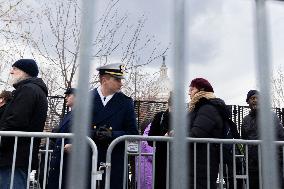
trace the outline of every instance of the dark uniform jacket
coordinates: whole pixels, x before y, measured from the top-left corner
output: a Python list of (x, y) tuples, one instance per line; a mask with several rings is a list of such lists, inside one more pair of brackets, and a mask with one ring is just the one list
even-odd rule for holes
[[(189, 134), (190, 137), (201, 138), (223, 138), (223, 119), (221, 114), (225, 115), (229, 115), (225, 104), (223, 100), (216, 98), (208, 100), (205, 98), (201, 98), (196, 104), (194, 109), (189, 115), (190, 117)], [(199, 189), (207, 188), (207, 144), (197, 143), (196, 146), (196, 179), (196, 188)], [(209, 166), (210, 173), (210, 188), (216, 188), (216, 181), (218, 173), (219, 161), (219, 146), (213, 143), (210, 147), (210, 168)], [(190, 166), (190, 188), (193, 188), (194, 168), (194, 155), (193, 157), (194, 149), (194, 145), (190, 144), (189, 152)]]
[[(98, 92), (96, 88), (93, 92), (94, 104), (93, 106), (92, 125), (91, 129), (92, 137), (96, 144), (98, 149), (98, 164), (101, 162), (105, 162), (106, 158), (106, 154), (109, 143), (114, 139), (120, 136), (127, 135), (137, 135), (138, 133), (135, 114), (134, 109), (134, 105), (133, 100), (129, 97), (120, 92), (114, 94), (110, 101), (104, 107)], [(124, 145), (123, 142), (115, 147), (112, 153), (111, 179), (110, 187), (114, 189), (118, 189), (122, 188), (123, 184)], [(112, 138), (108, 141), (104, 141), (98, 140), (94, 134), (96, 129), (103, 126), (108, 128), (112, 127)]]
[[(44, 127), (47, 114), (47, 110), (48, 106), (47, 101), (47, 88), (42, 79), (38, 78), (29, 78), (18, 83), (14, 85), (13, 97), (7, 106), (4, 112), (0, 121), (0, 131), (13, 131), (36, 132), (42, 132)], [(11, 166), (12, 164), (14, 144), (14, 137), (2, 137), (0, 148), (0, 166)], [(28, 164), (30, 149), (30, 138), (19, 138), (17, 151), (16, 166), (19, 167), (27, 168)], [(37, 168), (38, 160), (38, 154), (40, 139), (38, 138), (34, 140), (32, 168), (35, 169)]]
[[(56, 139), (51, 158), (50, 164), (50, 168), (48, 182), (47, 189), (54, 189), (59, 188), (60, 165), (61, 157), (61, 151), (62, 139), (61, 138), (57, 139)], [(72, 110), (65, 115), (60, 123), (58, 128), (57, 133), (71, 133), (72, 117)], [(69, 154), (64, 152), (63, 158), (62, 179), (61, 188), (64, 189), (67, 187), (67, 179)], [(69, 139), (65, 139), (64, 141), (64, 145), (63, 146), (70, 143)]]

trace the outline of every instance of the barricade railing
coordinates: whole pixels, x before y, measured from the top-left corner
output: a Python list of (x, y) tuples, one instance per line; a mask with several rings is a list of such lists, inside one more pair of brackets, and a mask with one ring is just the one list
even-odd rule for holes
[[(0, 131), (0, 147), (1, 147), (1, 142), (2, 137), (10, 137), (8, 138), (14, 137), (14, 143), (13, 156), (11, 173), (10, 188), (13, 188), (14, 180), (14, 176), (15, 166), (17, 153), (18, 142), (19, 138), (30, 138), (29, 162), (28, 167), (27, 185), (27, 189), (29, 189), (31, 180), (30, 179), (31, 174), (32, 170), (31, 171), (32, 158), (34, 143), (35, 138), (46, 139), (46, 143), (44, 149), (39, 150), (39, 161), (43, 161), (42, 160), (44, 156), (44, 172), (42, 184), (42, 188), (45, 189), (46, 187), (48, 177), (50, 158), (50, 156), (53, 151), (49, 149), (50, 145), (50, 138), (61, 139), (61, 147), (60, 169), (59, 188), (61, 188), (62, 176), (62, 170), (64, 155), (64, 139), (71, 139), (75, 136), (70, 133), (55, 133), (35, 132), (31, 132), (9, 131)], [(96, 181), (100, 179), (100, 172), (97, 171), (97, 160), (98, 156), (97, 147), (93, 140), (88, 137), (86, 137), (88, 143), (90, 147), (92, 152), (91, 161), (91, 188), (96, 189)], [(40, 189), (39, 183), (37, 183), (31, 187), (35, 189)], [(41, 174), (38, 169), (38, 173), (36, 174)], [(0, 149), (1, 154), (1, 148)]]
[[(210, 166), (211, 160), (210, 158), (211, 148), (217, 145), (219, 166), (218, 177), (216, 183), (220, 189), (227, 188), (225, 189), (240, 188), (249, 188), (249, 161), (251, 158), (247, 149), (251, 146), (257, 146), (258, 159), (258, 169), (262, 170), (261, 149), (261, 140), (224, 139), (208, 138), (187, 138), (188, 143), (192, 146), (188, 147), (191, 149), (189, 153), (193, 153), (192, 164), (188, 163), (188, 165), (194, 165), (191, 168), (193, 176), (190, 180), (191, 184), (190, 186), (196, 187), (198, 168), (196, 164), (198, 160), (196, 155), (200, 149), (198, 145), (203, 143), (205, 146), (207, 157), (206, 156), (207, 181), (206, 179), (207, 187), (205, 188), (210, 188)], [(141, 157), (152, 157), (152, 167), (151, 188), (154, 188), (155, 182), (155, 171), (161, 171), (156, 169), (156, 163), (155, 159), (157, 147), (156, 144), (159, 142), (165, 142), (167, 147), (166, 154), (166, 188), (170, 188), (170, 173), (171, 175), (170, 166), (170, 144), (173, 140), (172, 137), (152, 136), (142, 136), (128, 135), (119, 137), (110, 144), (107, 152), (105, 165), (106, 167), (105, 189), (110, 189), (111, 173), (111, 154), (116, 145), (121, 142), (125, 142), (124, 165), (123, 188), (135, 188), (142, 189), (140, 177), (141, 167), (145, 166), (141, 162)], [(231, 144), (233, 149), (230, 156), (232, 159), (232, 164), (225, 163), (224, 157), (226, 158), (224, 152), (225, 146), (225, 145)], [(145, 142), (143, 141), (153, 142), (153, 153), (145, 152), (141, 152), (141, 142)], [(129, 173), (129, 169), (128, 158), (131, 156), (136, 156), (136, 161), (135, 165), (138, 170)], [(283, 154), (284, 152), (284, 141), (275, 141), (275, 145), (280, 146)], [(263, 185), (262, 180), (261, 171), (259, 171), (259, 186)], [(129, 178), (134, 179), (135, 184), (130, 186), (126, 183), (129, 182)], [(282, 173), (283, 175), (284, 169), (283, 164), (281, 164)], [(284, 160), (284, 153), (281, 157), (282, 163)], [(226, 173), (226, 178), (224, 174), (224, 173)], [(128, 174), (131, 174), (131, 178)]]

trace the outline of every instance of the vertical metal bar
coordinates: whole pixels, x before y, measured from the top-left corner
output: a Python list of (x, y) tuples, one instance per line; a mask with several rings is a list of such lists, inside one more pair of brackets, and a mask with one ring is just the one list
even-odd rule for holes
[(220, 166), (219, 179), (220, 189), (223, 189), (223, 143), (220, 143)]
[(46, 187), (47, 175), (48, 170), (47, 166), (47, 162), (49, 158), (48, 157), (49, 154), (48, 153), (49, 149), (48, 151), (49, 147), (49, 137), (47, 137), (46, 148), (45, 158), (44, 167), (44, 172), (43, 185), (43, 189), (47, 188)]
[[(138, 180), (137, 184), (139, 189), (140, 189), (141, 185), (141, 145), (142, 141), (139, 141), (139, 149), (138, 153), (139, 151), (138, 158), (138, 177), (137, 175)], [(143, 177), (145, 181), (145, 167), (144, 165), (143, 174), (144, 172), (144, 177)], [(143, 164), (145, 165), (146, 163), (144, 160)]]
[(248, 165), (249, 167), (248, 162), (248, 144), (246, 144), (245, 147), (245, 158), (246, 168), (247, 182), (247, 188), (249, 188), (249, 169)]
[(27, 187), (26, 188), (28, 189), (30, 184), (30, 174), (31, 170), (32, 158), (33, 149), (34, 137), (31, 137), (30, 149), (29, 158), (28, 170), (27, 183)]
[(236, 158), (238, 158), (240, 157), (236, 157), (236, 152), (235, 154), (236, 150), (236, 145), (234, 142), (233, 147), (233, 180), (234, 184), (233, 182), (234, 189), (237, 188), (236, 183)]
[(261, 149), (262, 155), (262, 178), (259, 180), (263, 179), (263, 188), (279, 188), (278, 183), (278, 179), (276, 165), (276, 147), (273, 141), (275, 141), (275, 128), (273, 124), (270, 100), (270, 79), (271, 75), (270, 66), (270, 52), (268, 34), (268, 28), (266, 11), (265, 0), (255, 0), (256, 4), (256, 11), (255, 9), (256, 17), (256, 49), (257, 61), (258, 75), (258, 79), (260, 86), (260, 115), (259, 119), (262, 143)]
[[(282, 168), (282, 174), (284, 174), (284, 145), (283, 147), (281, 143), (282, 153), (282, 166), (281, 164)], [(282, 176), (281, 178), (283, 179)]]
[(174, 70), (173, 75), (175, 76), (174, 80), (173, 107), (172, 121), (171, 125), (175, 130), (175, 134), (173, 139), (172, 162), (171, 160), (173, 170), (172, 173), (173, 175), (170, 189), (171, 188), (188, 189), (187, 183), (188, 179), (187, 170), (187, 143), (186, 139), (188, 132), (187, 134), (186, 112), (184, 91), (185, 87), (185, 49), (185, 28), (184, 24), (185, 16), (185, 0), (174, 0), (174, 11), (173, 22), (171, 22), (176, 24), (173, 28), (173, 45), (174, 49), (173, 54)]
[(38, 177), (37, 181), (39, 184), (39, 179), (41, 174), (41, 170), (40, 172), (41, 167), (40, 164), (41, 166), (42, 156), (43, 153), (40, 149), (39, 151), (39, 160), (37, 172)]
[(65, 140), (63, 137), (61, 140), (61, 148), (60, 155), (61, 153), (60, 158), (61, 156), (60, 161), (60, 163), (59, 174), (60, 172), (59, 177), (59, 181), (58, 185), (59, 184), (58, 188), (61, 189), (62, 181), (63, 166), (64, 152), (64, 146)]
[(261, 147), (261, 145), (259, 144), (257, 145), (258, 149), (258, 158), (259, 156), (258, 162), (259, 176), (259, 188), (262, 189), (263, 187), (263, 180), (261, 179), (263, 174), (262, 173), (261, 169), (262, 171), (262, 159), (261, 152), (262, 154), (261, 150), (262, 152)]
[(152, 164), (153, 162), (152, 167), (152, 188), (154, 189), (155, 187), (154, 188), (155, 184), (155, 176), (156, 172), (155, 174), (156, 169), (155, 171), (156, 167), (156, 148), (157, 150), (156, 145), (156, 141), (153, 141), (153, 157)]
[(50, 166), (51, 162), (51, 159), (53, 151), (54, 150), (49, 150), (47, 151), (48, 155), (48, 160), (47, 171), (48, 169), (47, 174), (47, 178), (49, 175)]
[[(244, 113), (240, 111), (241, 109), (241, 107), (240, 106), (236, 106), (238, 107), (238, 115), (237, 113), (238, 118), (236, 119), (238, 119), (237, 124), (239, 129), (240, 127), (240, 132), (241, 130), (241, 121), (242, 123), (241, 117), (241, 113)], [(241, 131), (240, 134), (242, 134)], [(243, 114), (242, 115), (243, 117)], [(241, 135), (241, 137), (242, 137), (242, 136)]]
[(210, 143), (207, 143), (207, 189), (210, 189)]
[(79, 65), (78, 85), (77, 89), (78, 89), (77, 99), (75, 103), (73, 127), (72, 127), (74, 135), (72, 146), (71, 161), (71, 166), (69, 178), (69, 188), (71, 189), (86, 188), (87, 158), (87, 143), (86, 139), (90, 122), (91, 106), (92, 102), (90, 100), (89, 84), (90, 66), (92, 58), (92, 48), (94, 32), (95, 4), (96, 0), (83, 0), (82, 3), (82, 16), (81, 21), (82, 25), (80, 40)]
[[(228, 172), (228, 165), (226, 164), (223, 165), (226, 166), (222, 168), (226, 171), (224, 172), (225, 174), (224, 180), (226, 189), (228, 189), (226, 188), (230, 189), (229, 177)], [(223, 183), (222, 184), (223, 186)]]
[(125, 181), (128, 181), (128, 177), (127, 179), (128, 173), (128, 160), (127, 156), (128, 158), (128, 152), (127, 154), (128, 150), (127, 152), (128, 141), (126, 139), (125, 143), (124, 158), (124, 164), (123, 179), (123, 189), (128, 188), (127, 186), (128, 186), (127, 182)]
[(14, 179), (15, 169), (15, 165), (16, 161), (17, 151), (18, 138), (19, 137), (15, 136), (14, 151), (12, 165), (11, 177), (10, 184), (10, 189), (13, 189)]
[(194, 173), (194, 181), (193, 179), (194, 185), (194, 189), (196, 189), (197, 182), (196, 181), (197, 176), (196, 173), (197, 175), (196, 166), (197, 162), (196, 161), (196, 142), (194, 142), (194, 153), (193, 151), (194, 155), (194, 171), (193, 169)]
[(93, 140), (90, 138), (88, 138), (88, 141), (91, 146), (92, 150), (92, 163), (91, 167), (92, 165), (91, 183), (91, 189), (96, 189), (96, 185), (97, 173), (97, 166), (98, 156), (97, 147)]

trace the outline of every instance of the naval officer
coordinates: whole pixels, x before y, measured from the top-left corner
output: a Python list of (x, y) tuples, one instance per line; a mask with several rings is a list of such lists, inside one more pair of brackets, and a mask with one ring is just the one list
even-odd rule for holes
[[(138, 133), (134, 108), (134, 104), (132, 98), (127, 96), (120, 91), (122, 86), (122, 80), (125, 74), (124, 64), (120, 63), (115, 63), (96, 68), (99, 73), (100, 86), (92, 91), (93, 98), (92, 127), (91, 129), (92, 137), (96, 144), (98, 149), (98, 163), (105, 162), (107, 149), (111, 141), (120, 136), (127, 135), (137, 135)], [(123, 188), (124, 145), (124, 143), (119, 143), (114, 149), (112, 153), (111, 164), (111, 168), (110, 189), (118, 189)]]

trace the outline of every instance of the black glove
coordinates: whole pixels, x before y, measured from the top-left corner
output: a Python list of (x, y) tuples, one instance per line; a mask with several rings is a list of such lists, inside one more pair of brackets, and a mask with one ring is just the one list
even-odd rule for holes
[(102, 127), (100, 127), (96, 132), (96, 138), (99, 140), (107, 140), (112, 138), (112, 129), (110, 128), (108, 128), (104, 126)]

